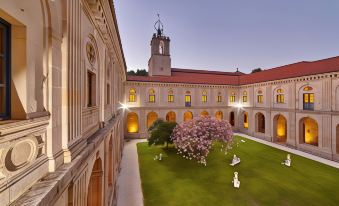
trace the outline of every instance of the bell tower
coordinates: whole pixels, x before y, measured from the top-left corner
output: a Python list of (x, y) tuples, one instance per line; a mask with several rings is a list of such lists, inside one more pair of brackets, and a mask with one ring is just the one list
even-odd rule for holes
[(158, 19), (155, 24), (154, 27), (156, 31), (153, 35), (151, 42), (151, 56), (148, 63), (148, 70), (149, 76), (171, 76), (171, 68), (170, 47), (170, 39), (163, 34), (163, 26), (158, 13)]

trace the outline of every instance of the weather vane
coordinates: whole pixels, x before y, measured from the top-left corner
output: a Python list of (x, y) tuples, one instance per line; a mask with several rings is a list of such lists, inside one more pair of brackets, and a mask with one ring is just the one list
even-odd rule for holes
[(160, 14), (157, 14), (158, 18), (159, 19), (155, 22), (154, 27), (157, 32), (158, 37), (159, 36), (162, 36), (163, 32), (163, 24), (160, 19)]

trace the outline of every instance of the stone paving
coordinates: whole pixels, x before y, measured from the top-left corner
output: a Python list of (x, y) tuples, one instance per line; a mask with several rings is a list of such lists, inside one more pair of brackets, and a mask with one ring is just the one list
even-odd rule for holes
[(118, 191), (117, 206), (143, 206), (143, 198), (139, 168), (138, 157), (136, 144), (139, 142), (145, 142), (145, 139), (141, 139), (139, 140), (133, 140), (125, 141), (123, 152), (123, 156), (121, 162), (121, 169), (120, 173), (118, 177), (118, 186), (117, 184)]

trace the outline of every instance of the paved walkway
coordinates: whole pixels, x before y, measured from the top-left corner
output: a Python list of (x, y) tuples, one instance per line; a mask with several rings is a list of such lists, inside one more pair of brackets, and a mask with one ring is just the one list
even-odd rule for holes
[(121, 170), (118, 177), (118, 183), (117, 187), (118, 189), (118, 193), (117, 206), (143, 206), (143, 196), (141, 187), (141, 183), (139, 169), (137, 150), (136, 145), (139, 142), (143, 142), (147, 140), (131, 140), (129, 141), (125, 141), (121, 163)]
[(339, 163), (323, 158), (317, 156), (301, 151), (294, 149), (281, 145), (267, 141), (257, 138), (245, 134), (239, 133), (234, 133), (234, 135), (238, 135), (254, 141), (270, 146), (284, 151), (298, 155), (315, 161), (331, 166), (339, 169)]

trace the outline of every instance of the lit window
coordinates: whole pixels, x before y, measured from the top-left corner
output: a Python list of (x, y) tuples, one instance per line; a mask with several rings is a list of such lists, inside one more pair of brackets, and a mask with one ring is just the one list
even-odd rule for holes
[(312, 91), (314, 89), (312, 87), (308, 86), (307, 86), (302, 90), (305, 91)]
[(155, 102), (155, 93), (154, 89), (150, 89), (149, 92), (149, 102)]
[(169, 90), (168, 93), (168, 102), (174, 102), (174, 99), (173, 90)]
[(314, 110), (314, 93), (304, 93), (303, 96), (303, 109), (306, 110)]
[(187, 91), (185, 97), (185, 105), (186, 107), (190, 107), (191, 105), (191, 96), (189, 91)]
[(234, 92), (232, 92), (230, 98), (230, 102), (235, 102), (236, 100), (235, 101), (236, 97)]
[(247, 102), (247, 92), (245, 90), (243, 93), (243, 102)]
[(1, 19), (0, 20), (0, 120), (7, 119), (10, 117), (10, 58), (9, 54), (10, 46), (10, 25), (6, 22)]
[(207, 93), (208, 92), (204, 91), (202, 93), (202, 100), (201, 98), (202, 102), (207, 102)]
[(136, 93), (135, 89), (130, 89), (129, 92), (129, 102), (135, 102), (136, 100)]
[(284, 103), (284, 94), (282, 93), (284, 93), (283, 89), (278, 89), (277, 92), (277, 97), (276, 95), (277, 100), (276, 98), (277, 103)]
[(263, 103), (263, 95), (258, 95), (257, 98), (257, 102), (259, 103)]

